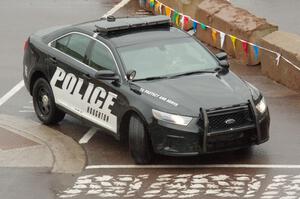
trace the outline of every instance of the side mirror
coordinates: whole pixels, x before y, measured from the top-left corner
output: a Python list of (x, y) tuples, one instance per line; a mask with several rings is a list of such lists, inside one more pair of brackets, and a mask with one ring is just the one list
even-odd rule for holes
[(116, 75), (115, 72), (108, 70), (99, 70), (101, 71), (97, 71), (95, 75), (96, 80), (97, 79), (104, 80), (119, 80), (119, 76)]
[(227, 70), (228, 70), (230, 66), (228, 61), (226, 60), (223, 60), (219, 61), (221, 67)]
[(129, 70), (126, 74), (126, 75), (128, 79), (129, 80), (133, 80), (134, 79), (136, 75), (136, 71), (134, 70)]
[(222, 60), (227, 60), (227, 57), (228, 59), (227, 53), (223, 52), (216, 54), (217, 59), (221, 61)]

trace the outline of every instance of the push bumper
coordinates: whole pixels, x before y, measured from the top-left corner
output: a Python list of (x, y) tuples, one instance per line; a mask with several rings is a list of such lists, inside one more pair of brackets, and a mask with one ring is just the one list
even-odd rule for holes
[[(221, 152), (245, 148), (255, 145), (261, 144), (269, 140), (269, 132), (270, 118), (268, 108), (263, 115), (259, 115), (255, 110), (257, 110), (252, 108), (253, 124), (230, 129), (225, 131), (216, 131), (212, 132), (209, 127), (209, 122), (207, 113), (205, 110), (201, 110), (201, 117), (204, 117), (199, 125), (199, 119), (195, 119), (189, 124), (189, 128), (185, 129), (184, 128), (169, 124), (158, 121), (151, 125), (149, 129), (151, 137), (153, 149), (157, 153), (170, 156), (193, 156), (201, 154)], [(254, 104), (249, 103), (249, 107), (254, 107)]]

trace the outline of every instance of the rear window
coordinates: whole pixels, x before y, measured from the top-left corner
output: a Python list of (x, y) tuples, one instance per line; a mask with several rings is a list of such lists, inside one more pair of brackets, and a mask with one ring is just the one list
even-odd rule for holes
[(55, 48), (78, 60), (82, 62), (83, 62), (88, 46), (91, 41), (91, 39), (83, 35), (77, 34), (73, 33), (75, 34), (71, 34), (59, 39), (56, 41)]

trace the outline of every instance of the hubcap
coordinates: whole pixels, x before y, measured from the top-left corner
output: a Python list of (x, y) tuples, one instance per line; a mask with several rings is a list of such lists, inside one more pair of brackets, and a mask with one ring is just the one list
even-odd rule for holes
[(43, 107), (47, 107), (49, 104), (49, 99), (47, 95), (43, 95), (42, 98)]
[(38, 92), (38, 100), (37, 98), (38, 105), (40, 112), (40, 114), (44, 116), (49, 114), (50, 110), (50, 101), (49, 96), (47, 90), (43, 87), (41, 87)]

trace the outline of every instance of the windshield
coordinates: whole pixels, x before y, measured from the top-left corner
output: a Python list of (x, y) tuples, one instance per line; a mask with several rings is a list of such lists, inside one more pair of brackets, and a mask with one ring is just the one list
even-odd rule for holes
[(218, 67), (218, 63), (214, 57), (200, 44), (192, 38), (182, 38), (180, 39), (173, 39), (148, 43), (139, 44), (131, 46), (122, 47), (118, 49), (119, 53), (127, 71), (132, 70), (136, 70), (136, 75), (135, 79), (145, 79), (145, 78), (169, 76), (196, 71), (212, 70)]

